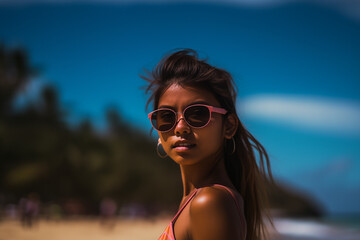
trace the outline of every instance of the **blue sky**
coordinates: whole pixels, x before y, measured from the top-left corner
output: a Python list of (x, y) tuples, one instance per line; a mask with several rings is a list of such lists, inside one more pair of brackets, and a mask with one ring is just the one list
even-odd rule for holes
[(139, 88), (146, 83), (138, 77), (143, 68), (151, 69), (168, 50), (181, 47), (197, 49), (202, 57), (208, 56), (210, 63), (228, 70), (233, 76), (239, 88), (238, 107), (241, 117), (249, 129), (265, 146), (270, 153), (274, 175), (286, 184), (292, 185), (313, 196), (331, 213), (344, 212), (360, 213), (360, 84), (360, 4), (350, 5), (351, 1), (287, 1), (283, 0), (265, 1), (228, 0), (224, 4), (208, 1), (166, 3), (159, 1), (139, 1), (135, 3), (120, 2), (115, 0), (102, 3), (95, 1), (52, 1), (48, 5), (41, 1), (6, 1), (0, 0), (0, 40), (8, 46), (23, 46), (28, 50), (33, 63), (43, 68), (42, 76), (24, 91), (23, 99), (32, 98), (43, 83), (50, 82), (60, 90), (61, 103), (72, 112), (68, 120), (75, 123), (84, 118), (91, 118), (100, 127), (104, 125), (104, 110), (109, 106), (117, 106), (126, 120), (147, 132), (150, 128), (144, 107), (147, 97)]

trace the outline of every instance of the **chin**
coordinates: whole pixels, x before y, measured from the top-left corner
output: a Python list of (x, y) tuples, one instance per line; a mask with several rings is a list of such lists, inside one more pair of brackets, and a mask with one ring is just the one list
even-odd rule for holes
[(182, 155), (177, 154), (176, 156), (172, 157), (171, 157), (177, 164), (187, 166), (193, 165), (199, 163), (201, 160), (197, 158), (193, 158), (193, 157), (189, 155), (181, 154)]

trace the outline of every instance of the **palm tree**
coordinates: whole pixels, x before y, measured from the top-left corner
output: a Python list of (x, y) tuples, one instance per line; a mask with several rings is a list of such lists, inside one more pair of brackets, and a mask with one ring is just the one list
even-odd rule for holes
[(20, 48), (12, 49), (6, 49), (4, 45), (0, 43), (0, 118), (5, 116), (11, 113), (11, 109), (12, 103), (14, 99), (21, 89), (26, 86), (30, 79), (36, 75), (36, 69), (30, 65), (27, 54), (24, 50)]

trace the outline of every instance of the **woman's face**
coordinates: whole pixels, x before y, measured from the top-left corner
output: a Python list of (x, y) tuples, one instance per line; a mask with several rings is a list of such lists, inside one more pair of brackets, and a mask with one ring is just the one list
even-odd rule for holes
[(213, 159), (213, 160), (222, 154), (222, 150), (225, 137), (223, 123), (223, 118), (221, 114), (217, 113), (211, 113), (211, 119), (208, 125), (202, 128), (193, 128), (184, 121), (182, 111), (189, 106), (198, 103), (204, 104), (216, 107), (221, 107), (219, 103), (215, 98), (212, 93), (202, 89), (191, 87), (183, 87), (176, 84), (173, 84), (162, 94), (159, 100), (158, 108), (171, 108), (176, 112), (181, 112), (181, 114), (178, 114), (177, 123), (169, 132), (158, 132), (160, 139), (160, 141), (165, 151), (176, 163), (184, 165), (200, 164)]

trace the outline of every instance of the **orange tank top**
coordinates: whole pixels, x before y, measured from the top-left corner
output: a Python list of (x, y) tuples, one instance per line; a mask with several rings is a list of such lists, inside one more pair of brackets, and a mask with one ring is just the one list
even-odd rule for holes
[[(175, 222), (183, 210), (187, 205), (194, 197), (199, 190), (200, 189), (195, 189), (195, 190), (188, 199), (183, 206), (182, 206), (166, 228), (158, 240), (175, 240), (174, 230), (174, 226)], [(240, 204), (232, 190), (225, 186), (217, 184), (215, 184), (211, 186), (218, 186), (223, 188), (227, 190), (231, 195), (235, 201), (238, 210), (241, 217), (241, 222), (242, 232), (245, 233), (244, 236), (244, 240), (246, 236), (246, 223), (246, 222), (244, 218), (242, 209), (243, 203), (241, 200)]]

